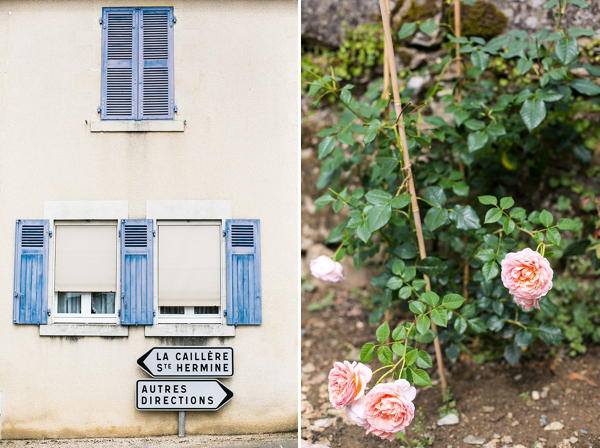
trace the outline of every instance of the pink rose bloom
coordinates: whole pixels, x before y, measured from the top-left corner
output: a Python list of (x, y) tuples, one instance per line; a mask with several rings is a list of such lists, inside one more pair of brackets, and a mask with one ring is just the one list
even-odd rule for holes
[(371, 379), (372, 375), (371, 369), (361, 363), (353, 362), (351, 365), (347, 360), (342, 363), (336, 361), (329, 374), (328, 383), (329, 397), (330, 401), (334, 407), (339, 408), (350, 404), (364, 396), (364, 391), (367, 384)]
[(541, 254), (530, 249), (530, 247), (515, 253), (509, 253), (502, 261), (501, 279), (504, 285), (514, 297), (515, 302), (528, 312), (533, 307), (539, 309), (539, 299), (545, 295), (552, 287), (553, 271), (548, 261)]
[(310, 270), (313, 276), (331, 283), (335, 283), (345, 279), (342, 265), (338, 262), (333, 261), (332, 259), (324, 255), (322, 255), (317, 258), (310, 261)]
[(364, 407), (366, 422), (365, 427), (367, 434), (372, 434), (385, 440), (394, 441), (398, 432), (404, 432), (405, 428), (411, 423), (414, 417), (414, 406), (413, 401), (416, 396), (416, 390), (407, 380), (401, 379), (391, 383), (381, 383), (374, 387), (366, 396)]
[(367, 423), (365, 414), (365, 410), (366, 396), (362, 396), (362, 397), (346, 407), (346, 412), (349, 418), (359, 425), (365, 427)]

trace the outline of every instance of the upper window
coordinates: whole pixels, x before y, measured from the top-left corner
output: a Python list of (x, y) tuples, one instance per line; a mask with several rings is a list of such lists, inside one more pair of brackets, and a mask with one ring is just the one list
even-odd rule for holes
[(146, 8), (103, 8), (102, 65), (101, 120), (173, 120), (175, 111), (174, 96), (173, 61), (173, 27), (174, 19), (172, 7), (150, 7)]

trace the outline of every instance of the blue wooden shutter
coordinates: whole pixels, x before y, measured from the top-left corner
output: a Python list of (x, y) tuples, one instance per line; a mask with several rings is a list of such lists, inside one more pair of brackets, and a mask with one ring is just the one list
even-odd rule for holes
[(137, 92), (137, 16), (135, 8), (103, 8), (102, 66), (101, 118), (105, 120), (133, 120), (136, 114)]
[(47, 324), (48, 265), (48, 234), (49, 220), (17, 220), (16, 225), (15, 250), (15, 264), (13, 322), (19, 324)]
[(139, 119), (146, 120), (159, 120), (174, 119), (173, 74), (173, 8), (142, 8), (140, 12), (139, 66), (140, 82), (138, 89), (139, 101)]
[(120, 312), (122, 325), (152, 325), (154, 316), (153, 295), (153, 221), (144, 219), (128, 219), (121, 222), (121, 306)]
[(258, 325), (262, 323), (261, 263), (260, 238), (260, 220), (226, 220), (226, 245), (227, 281), (227, 325)]

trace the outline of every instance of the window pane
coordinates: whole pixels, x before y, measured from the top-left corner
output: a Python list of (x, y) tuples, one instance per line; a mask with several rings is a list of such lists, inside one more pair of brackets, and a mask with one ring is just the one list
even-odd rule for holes
[(91, 314), (115, 314), (115, 293), (100, 293), (96, 292), (92, 293), (91, 302)]
[(57, 313), (81, 314), (81, 293), (65, 292), (60, 292), (58, 295), (58, 306)]
[(221, 307), (215, 306), (196, 306), (198, 307), (194, 307), (194, 314), (210, 315), (219, 314), (219, 308)]
[(181, 314), (181, 315), (185, 314), (185, 307), (169, 306), (163, 306), (158, 310), (160, 310), (160, 314)]

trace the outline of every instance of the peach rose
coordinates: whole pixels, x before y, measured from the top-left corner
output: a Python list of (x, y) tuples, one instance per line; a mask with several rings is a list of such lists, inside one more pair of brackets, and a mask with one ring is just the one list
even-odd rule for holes
[(391, 383), (381, 383), (374, 387), (366, 396), (364, 408), (366, 422), (364, 426), (366, 430), (367, 434), (372, 434), (386, 440), (394, 441), (398, 432), (404, 432), (405, 428), (411, 423), (414, 417), (414, 406), (413, 401), (416, 396), (416, 390), (407, 380), (401, 379)]
[(322, 255), (317, 258), (310, 261), (310, 270), (313, 276), (331, 283), (335, 283), (345, 279), (342, 265), (338, 262), (333, 261), (332, 259), (324, 255)]
[(553, 271), (548, 261), (541, 254), (530, 249), (530, 247), (515, 253), (509, 253), (502, 261), (501, 279), (504, 285), (514, 297), (515, 302), (528, 312), (533, 307), (539, 309), (539, 299), (545, 295), (552, 287)]
[(346, 412), (349, 418), (359, 425), (365, 427), (367, 423), (365, 414), (365, 410), (366, 396), (362, 397), (346, 407)]
[(367, 384), (371, 379), (372, 375), (371, 369), (361, 363), (344, 361), (343, 363), (335, 362), (329, 374), (328, 388), (330, 401), (334, 407), (339, 408), (351, 404), (355, 401), (363, 397), (365, 388)]

